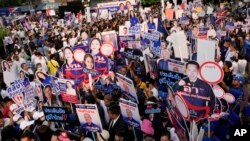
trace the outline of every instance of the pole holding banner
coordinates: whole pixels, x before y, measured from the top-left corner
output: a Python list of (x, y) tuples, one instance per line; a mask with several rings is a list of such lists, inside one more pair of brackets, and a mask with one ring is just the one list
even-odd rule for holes
[(96, 140), (94, 132), (91, 132), (93, 137), (93, 141), (97, 141)]
[(137, 140), (136, 132), (134, 127), (132, 128), (133, 130), (133, 132), (135, 140)]

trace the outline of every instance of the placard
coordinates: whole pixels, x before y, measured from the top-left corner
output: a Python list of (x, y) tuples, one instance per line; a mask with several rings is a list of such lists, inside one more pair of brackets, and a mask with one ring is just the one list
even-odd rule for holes
[(137, 104), (127, 100), (121, 98), (119, 101), (119, 105), (121, 109), (121, 114), (125, 123), (129, 125), (130, 126), (137, 128), (140, 128), (140, 118), (139, 111), (137, 105)]
[(128, 48), (131, 49), (137, 49), (141, 50), (141, 45), (140, 41), (128, 41)]
[(174, 72), (180, 73), (184, 74), (185, 72), (185, 63), (181, 61), (170, 59), (168, 59), (167, 63), (168, 61), (168, 70)]
[(141, 62), (143, 61), (143, 55), (141, 51), (142, 50), (136, 49), (132, 49), (126, 48), (122, 54), (125, 58), (135, 60)]
[[(135, 41), (135, 36), (119, 36), (119, 47), (120, 49), (124, 48), (128, 48), (128, 42), (131, 41)], [(122, 52), (121, 49), (120, 52)]]
[(158, 31), (157, 31), (150, 33), (146, 33), (144, 34), (144, 38), (145, 38), (152, 41), (158, 41), (160, 39), (160, 35)]
[(114, 51), (115, 49), (113, 45), (108, 43), (104, 43), (104, 45), (103, 43), (100, 49), (100, 53), (105, 56), (108, 57), (109, 57), (114, 54)]
[(216, 42), (212, 40), (206, 40), (198, 39), (197, 42), (197, 61), (200, 65), (207, 61), (214, 61), (215, 57)]
[(174, 53), (174, 54), (176, 58), (180, 58), (181, 60), (186, 59), (190, 58), (189, 57), (189, 53), (187, 44), (188, 42), (186, 38), (186, 36), (184, 32), (185, 31), (180, 31), (178, 32), (170, 35), (172, 36), (170, 37), (172, 40), (171, 42), (173, 43)]
[(58, 82), (59, 86), (62, 99), (62, 101), (72, 103), (77, 104), (79, 103), (76, 91), (76, 88), (74, 84), (74, 81), (66, 79), (62, 79), (58, 78)]
[(215, 85), (219, 83), (223, 80), (224, 76), (224, 72), (220, 66), (215, 62), (208, 61), (208, 62), (203, 63), (200, 68), (199, 73), (200, 78), (204, 81), (208, 83), (208, 84)]
[(166, 86), (167, 85), (172, 86), (179, 80), (185, 77), (185, 75), (184, 74), (171, 71), (163, 70), (158, 70), (159, 84), (160, 85)]
[(129, 26), (119, 26), (119, 36), (129, 36), (130, 35), (129, 30), (130, 29)]
[(217, 99), (218, 98), (220, 98), (218, 99), (223, 98), (223, 96), (225, 93), (225, 92), (220, 86), (217, 85), (213, 86), (213, 91)]
[(199, 39), (207, 39), (207, 33), (209, 28), (205, 27), (199, 27), (199, 31), (198, 36)]
[(141, 26), (140, 25), (136, 25), (129, 28), (129, 34), (140, 34), (141, 32)]
[(85, 131), (93, 132), (97, 132), (101, 133), (103, 129), (98, 110), (96, 104), (76, 104), (76, 112), (78, 116), (79, 122), (80, 120), (81, 128)]
[(117, 36), (116, 31), (108, 31), (106, 32), (102, 32), (101, 35), (102, 41), (105, 45), (106, 43), (110, 44), (117, 49), (118, 49)]
[(121, 89), (126, 92), (126, 96), (132, 101), (137, 103), (138, 101), (138, 100), (135, 87), (133, 81), (130, 79), (118, 73), (116, 73), (117, 77), (117, 85), (120, 86)]
[(67, 118), (69, 118), (68, 116), (68, 112), (67, 108), (61, 107), (53, 107), (43, 106), (43, 110), (45, 118), (46, 121), (59, 122), (66, 122), (70, 119)]

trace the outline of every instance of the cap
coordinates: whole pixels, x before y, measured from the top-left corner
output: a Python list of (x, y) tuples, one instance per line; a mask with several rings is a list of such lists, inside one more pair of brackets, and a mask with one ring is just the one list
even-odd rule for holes
[(240, 74), (236, 74), (235, 76), (234, 74), (233, 80), (235, 80), (239, 81), (242, 86), (245, 82), (245, 78)]
[(97, 137), (99, 141), (107, 141), (109, 139), (110, 135), (108, 131), (107, 130), (103, 130), (101, 133), (97, 133)]

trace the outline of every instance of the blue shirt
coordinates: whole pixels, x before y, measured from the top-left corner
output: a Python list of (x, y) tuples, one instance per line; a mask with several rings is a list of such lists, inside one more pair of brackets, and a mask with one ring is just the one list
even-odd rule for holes
[(130, 19), (131, 27), (136, 25), (138, 22), (139, 24), (139, 22), (138, 18), (134, 16), (135, 17), (131, 17)]
[(151, 30), (155, 30), (156, 28), (156, 26), (154, 22), (148, 22), (147, 24), (149, 32)]
[(229, 89), (229, 93), (230, 93), (235, 97), (235, 101), (240, 98), (242, 97), (243, 93), (243, 89), (242, 88), (238, 88), (230, 87)]

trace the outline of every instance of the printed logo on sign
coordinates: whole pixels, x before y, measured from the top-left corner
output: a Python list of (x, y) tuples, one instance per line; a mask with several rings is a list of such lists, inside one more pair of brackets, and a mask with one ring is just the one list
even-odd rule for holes
[(236, 129), (234, 133), (235, 138), (237, 136), (245, 136), (243, 135), (247, 134), (247, 129)]

